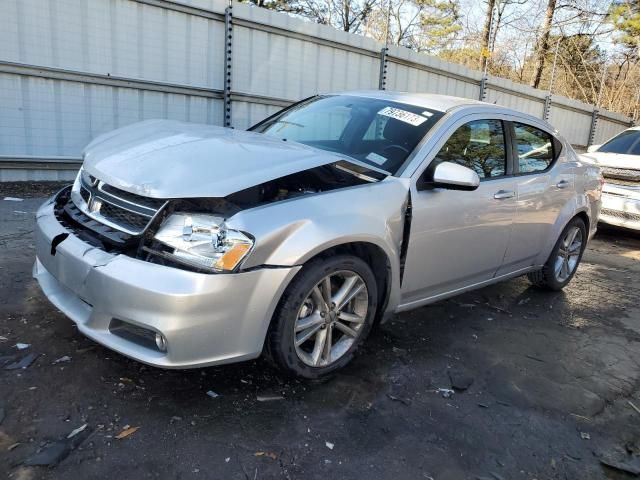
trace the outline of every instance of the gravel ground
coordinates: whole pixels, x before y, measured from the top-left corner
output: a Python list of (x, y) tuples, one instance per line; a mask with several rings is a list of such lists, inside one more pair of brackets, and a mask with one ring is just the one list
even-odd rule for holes
[[(0, 473), (15, 479), (163, 478), (198, 479), (336, 478), (399, 479), (612, 479), (635, 478), (600, 462), (640, 466), (640, 413), (632, 405), (640, 408), (640, 235), (618, 230), (601, 231), (591, 243), (576, 277), (563, 293), (546, 293), (531, 288), (525, 278), (503, 283), (404, 314), (374, 331), (355, 362), (327, 382), (288, 381), (261, 361), (189, 371), (166, 371), (144, 366), (105, 349), (79, 334), (73, 324), (45, 300), (31, 274), (33, 259), (33, 214), (43, 198), (28, 198), (20, 203), (0, 199), (0, 363), (0, 458)], [(31, 353), (38, 356), (28, 368), (7, 370), (7, 366)], [(16, 187), (11, 196), (36, 197)], [(28, 466), (58, 460), (55, 466)], [(69, 433), (86, 425), (85, 429), (68, 439)], [(16, 343), (31, 344), (19, 351)], [(51, 187), (37, 186), (36, 193)]]

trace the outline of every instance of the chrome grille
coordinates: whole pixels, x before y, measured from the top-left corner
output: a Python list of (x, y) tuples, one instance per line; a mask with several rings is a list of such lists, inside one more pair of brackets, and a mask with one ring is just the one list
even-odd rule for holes
[(166, 200), (150, 198), (127, 192), (97, 180), (90, 182), (87, 175), (80, 175), (79, 195), (72, 195), (73, 203), (81, 212), (99, 223), (131, 235), (138, 235), (144, 232), (149, 224), (166, 203)]

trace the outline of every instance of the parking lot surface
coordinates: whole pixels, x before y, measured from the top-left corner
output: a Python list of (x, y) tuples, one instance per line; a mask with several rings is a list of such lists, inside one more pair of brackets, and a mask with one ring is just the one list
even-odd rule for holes
[[(185, 371), (166, 371), (142, 365), (103, 348), (79, 334), (73, 323), (49, 304), (30, 275), (34, 257), (33, 235), (34, 213), (49, 186), (5, 186), (0, 197), (0, 473), (14, 479), (116, 478), (243, 479), (289, 478), (380, 479), (630, 479), (635, 464), (640, 471), (640, 235), (620, 230), (601, 230), (590, 244), (575, 278), (563, 293), (536, 291), (523, 277), (403, 314), (376, 329), (353, 363), (334, 377), (320, 383), (285, 379), (261, 360), (236, 365)], [(7, 369), (19, 362), (29, 356), (34, 360), (25, 368)], [(22, 201), (2, 200), (6, 196), (22, 197)]]

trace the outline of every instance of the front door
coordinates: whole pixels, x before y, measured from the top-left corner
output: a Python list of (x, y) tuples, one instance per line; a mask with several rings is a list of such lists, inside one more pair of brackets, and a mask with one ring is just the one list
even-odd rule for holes
[(412, 216), (410, 235), (402, 285), (402, 306), (409, 306), (419, 304), (428, 299), (491, 279), (501, 266), (507, 247), (515, 213), (515, 182), (508, 169), (508, 150), (506, 146), (505, 124), (500, 119), (470, 121), (457, 128), (441, 148), (433, 162), (447, 161), (461, 164), (476, 171), (481, 179), (480, 187), (473, 191), (448, 190), (441, 188), (419, 191), (414, 188), (412, 192)]

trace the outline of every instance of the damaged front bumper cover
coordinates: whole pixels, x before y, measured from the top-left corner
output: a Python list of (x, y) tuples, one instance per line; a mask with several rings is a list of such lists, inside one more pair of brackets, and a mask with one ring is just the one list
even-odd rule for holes
[[(36, 258), (33, 273), (44, 293), (55, 306), (76, 323), (79, 330), (88, 337), (109, 348), (143, 363), (165, 368), (192, 368), (241, 361), (258, 357), (261, 353), (268, 326), (281, 294), (300, 267), (263, 268), (234, 274), (202, 274), (150, 263), (124, 255), (108, 253), (83, 241), (61, 225), (54, 215), (54, 203), (50, 201), (42, 206), (36, 216)], [(144, 336), (161, 334), (165, 342), (165, 352)], [(122, 325), (128, 326), (127, 335), (123, 335)]]

